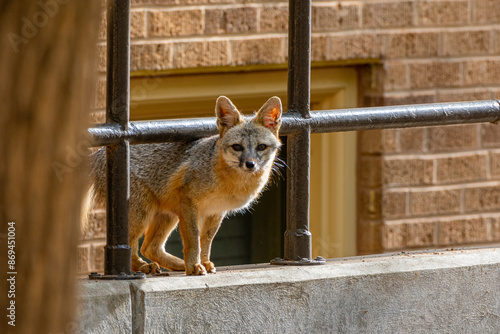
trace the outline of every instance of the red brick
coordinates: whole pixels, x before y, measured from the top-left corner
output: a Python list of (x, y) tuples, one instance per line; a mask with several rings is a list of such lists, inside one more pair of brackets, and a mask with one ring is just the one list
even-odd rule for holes
[(131, 2), (131, 6), (150, 5), (175, 5), (177, 1), (175, 0), (132, 0)]
[(490, 227), (491, 233), (490, 237), (491, 241), (500, 241), (500, 217), (492, 217), (488, 218), (482, 218), (484, 219), (490, 223)]
[(405, 223), (398, 223), (384, 224), (382, 231), (383, 235), (382, 237), (384, 250), (390, 250), (427, 247), (434, 245), (436, 223), (432, 221), (415, 221), (417, 222)]
[(107, 54), (106, 45), (99, 44), (96, 48), (96, 55), (97, 59), (96, 63), (98, 72), (105, 73), (106, 71), (107, 58)]
[(135, 38), (141, 38), (146, 37), (146, 12), (142, 10), (136, 11), (138, 10), (133, 10), (130, 14), (130, 36), (132, 39)]
[(494, 89), (491, 89), (491, 97), (488, 98), (490, 98), (500, 100), (500, 89), (496, 88), (492, 88)]
[(285, 62), (284, 51), (284, 38), (274, 38), (244, 39), (236, 40), (232, 41), (232, 47), (233, 65), (243, 65), (266, 64), (280, 64)]
[(500, 60), (476, 60), (474, 61), (469, 61), (465, 63), (465, 72), (464, 83), (467, 85), (476, 85), (483, 86), (489, 84), (498, 84), (500, 75)]
[(461, 208), (461, 191), (457, 188), (452, 190), (437, 190), (415, 191), (410, 192), (410, 214), (419, 216), (422, 215), (431, 215), (442, 214), (459, 213)]
[[(207, 4), (213, 5), (214, 4), (234, 4), (240, 2), (239, 0), (177, 0), (178, 4), (181, 5), (186, 4), (186, 5)], [(254, 2), (257, 0), (248, 0), (245, 2), (249, 3)], [(164, 1), (170, 1), (168, 0), (163, 0)], [(161, 0), (159, 0), (159, 1), (163, 1)]]
[(424, 139), (424, 128), (404, 128), (399, 130), (399, 134), (400, 138), (399, 137), (400, 148), (401, 152), (422, 152), (424, 147), (423, 141)]
[(335, 35), (330, 37), (330, 47), (328, 60), (337, 60), (360, 59), (382, 58), (385, 52), (384, 43), (384, 36), (370, 33), (347, 33), (349, 34)]
[(401, 249), (405, 248), (406, 242), (406, 224), (384, 224), (382, 227), (382, 246), (384, 250), (390, 250)]
[(382, 214), (383, 218), (399, 218), (407, 216), (407, 211), (408, 191), (388, 191), (383, 193)]
[(475, 0), (475, 22), (480, 23), (496, 23), (500, 22), (500, 2), (497, 0)]
[(382, 185), (382, 159), (379, 157), (360, 157), (359, 162), (360, 169), (359, 172), (359, 185), (362, 187), (378, 187)]
[(413, 248), (416, 247), (428, 247), (433, 245), (434, 243), (436, 227), (436, 223), (432, 221), (430, 222), (424, 221), (419, 222), (414, 222), (406, 224), (407, 232), (406, 244), (405, 247)]
[(328, 37), (326, 36), (312, 36), (311, 41), (311, 61), (326, 61), (328, 58)]
[(161, 37), (184, 36), (199, 35), (203, 33), (202, 20), (203, 11), (196, 9), (192, 10), (179, 10), (159, 11), (153, 10), (149, 12), (149, 35), (153, 37)]
[(251, 7), (239, 7), (237, 8), (215, 9), (207, 9), (205, 15), (205, 34), (221, 34), (232, 33), (253, 32), (257, 32), (258, 27), (257, 24), (257, 8)]
[(229, 51), (229, 46), (227, 41), (195, 41), (191, 42), (183, 42), (175, 44), (174, 65), (175, 68), (190, 68), (201, 67), (222, 66), (230, 64)]
[(89, 257), (90, 249), (89, 245), (79, 245), (77, 251), (78, 260), (78, 264), (76, 269), (78, 274), (85, 274), (89, 272)]
[(102, 239), (106, 237), (106, 221), (105, 210), (95, 210), (90, 213), (88, 220), (87, 226), (83, 230), (83, 234), (81, 238), (83, 240)]
[(385, 71), (386, 69), (384, 87), (387, 90), (409, 89), (408, 74), (408, 65), (404, 62), (390, 62), (386, 62)]
[(492, 50), (493, 48), (493, 53), (497, 53), (496, 54), (500, 53), (500, 30), (494, 30), (492, 31), (493, 39), (493, 45)]
[(485, 220), (477, 218), (478, 219), (470, 219), (466, 220), (462, 219), (446, 221), (440, 221), (438, 225), (438, 244), (443, 246), (450, 245), (454, 245), (468, 243), (480, 243), (488, 241), (488, 225)]
[(153, 43), (149, 44), (132, 44), (130, 57), (131, 67), (131, 71), (152, 70), (164, 70), (173, 68), (172, 58), (173, 52), (172, 44), (168, 43)]
[(483, 219), (469, 219), (464, 221), (464, 243), (482, 243), (487, 242), (490, 238), (488, 234), (488, 222)]
[(432, 33), (400, 33), (387, 35), (387, 57), (392, 58), (430, 57), (438, 56), (439, 46), (439, 33), (430, 32)]
[(360, 218), (365, 219), (370, 219), (372, 220), (381, 218), (382, 210), (382, 198), (380, 190), (368, 189), (364, 189), (359, 192), (359, 212)]
[(389, 129), (387, 130), (377, 130), (361, 131), (359, 132), (361, 147), (361, 151), (364, 153), (374, 154), (383, 153), (391, 153), (397, 151), (397, 130), (393, 129)]
[(95, 90), (94, 98), (94, 102), (91, 107), (94, 109), (100, 109), (105, 108), (106, 98), (106, 82), (105, 78), (101, 78), (97, 80)]
[(491, 34), (490, 30), (476, 30), (474, 31), (457, 31), (444, 33), (443, 54), (445, 56), (453, 56), (476, 55), (487, 55), (491, 50)]
[(420, 89), (425, 88), (452, 87), (460, 86), (462, 82), (461, 77), (461, 66), (460, 62), (452, 62), (432, 61), (434, 62), (416, 63), (410, 64), (410, 79), (411, 87)]
[(272, 5), (264, 5), (260, 12), (260, 32), (287, 32), (288, 28), (288, 24), (289, 16), (288, 6)]
[(398, 130), (396, 129), (384, 129), (386, 130), (381, 130), (382, 132), (382, 140), (381, 145), (382, 143), (384, 153), (391, 153), (396, 152), (398, 151), (397, 142), (397, 138)]
[(490, 93), (485, 89), (479, 91), (475, 90), (459, 89), (461, 90), (443, 90), (438, 93), (438, 102), (450, 102), (469, 101), (482, 100), (486, 100), (490, 98)]
[(360, 19), (358, 13), (358, 5), (346, 5), (339, 2), (339, 3), (333, 5), (329, 4), (314, 4), (312, 7), (311, 17), (312, 29), (313, 32), (320, 31), (349, 30), (358, 28)]
[(382, 177), (384, 185), (393, 186), (425, 185), (432, 184), (433, 178), (433, 160), (427, 159), (410, 159), (400, 157), (402, 158), (397, 158), (388, 160), (384, 160), (383, 165), (383, 177)]
[(97, 111), (92, 111), (89, 116), (89, 123), (92, 124), (98, 124), (105, 123), (106, 121), (106, 114), (105, 110), (95, 110)]
[(102, 272), (104, 269), (104, 249), (105, 243), (98, 243), (92, 245), (92, 252), (91, 267), (93, 272)]
[(358, 139), (360, 145), (361, 153), (372, 154), (383, 153), (382, 142), (382, 130), (363, 130), (358, 132)]
[(107, 38), (107, 22), (106, 11), (102, 11), (100, 14), (99, 28), (98, 33), (98, 40), (103, 41), (105, 41)]
[(385, 106), (385, 99), (383, 95), (379, 93), (371, 93), (365, 92), (367, 93), (363, 94), (361, 107), (372, 107)]
[(450, 182), (465, 182), (485, 180), (487, 177), (487, 154), (468, 154), (466, 155), (461, 155), (445, 158), (441, 158), (437, 159), (437, 182), (441, 183)]
[(494, 151), (490, 153), (490, 157), (491, 165), (490, 164), (491, 172), (491, 177), (496, 179), (500, 178), (500, 151)]
[(384, 93), (383, 86), (384, 82), (385, 72), (384, 66), (380, 64), (371, 63), (359, 67), (359, 85), (362, 89), (364, 95), (371, 94), (378, 94), (382, 95)]
[(465, 149), (474, 149), (479, 147), (478, 138), (478, 125), (474, 124), (469, 124), (465, 125), (437, 126), (428, 128), (427, 135), (428, 135), (427, 142), (427, 149), (434, 152), (439, 151), (445, 151)]
[(432, 103), (436, 102), (435, 99), (435, 95), (434, 91), (424, 91), (426, 92), (394, 93), (389, 93), (385, 94), (383, 99), (384, 103), (383, 104), (387, 106), (406, 105)]
[(365, 221), (361, 220), (358, 224), (357, 243), (357, 252), (359, 255), (370, 254), (378, 253), (383, 250), (382, 243), (382, 225), (380, 221)]
[[(131, 3), (132, 6), (155, 5), (162, 6), (185, 5), (192, 5), (215, 4), (233, 4), (237, 2), (237, 0), (132, 0)], [(246, 2), (252, 2), (256, 0), (246, 0)]]
[(376, 28), (399, 27), (408, 27), (413, 25), (414, 10), (413, 1), (407, 1), (399, 0), (401, 1), (383, 2), (379, 2), (375, 3), (365, 2), (363, 8), (363, 28)]
[(479, 212), (496, 210), (500, 210), (500, 184), (493, 186), (486, 186), (482, 187), (470, 188), (465, 189), (465, 209), (470, 212)]
[(418, 21), (419, 25), (430, 26), (457, 25), (465, 25), (468, 21), (469, 17), (468, 6), (469, 0), (464, 0), (433, 1), (418, 1)]
[(486, 124), (481, 124), (481, 136), (482, 146), (485, 147), (500, 147), (500, 125), (496, 124), (488, 123), (484, 123)]

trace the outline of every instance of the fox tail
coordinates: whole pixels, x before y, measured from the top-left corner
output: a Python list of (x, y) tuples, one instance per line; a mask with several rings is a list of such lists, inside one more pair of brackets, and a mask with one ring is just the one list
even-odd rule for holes
[(94, 185), (91, 185), (86, 193), (82, 204), (80, 221), (81, 223), (80, 227), (82, 232), (86, 231), (88, 227), (89, 223), (89, 217), (90, 211), (93, 206), (94, 201), (95, 197), (95, 192)]

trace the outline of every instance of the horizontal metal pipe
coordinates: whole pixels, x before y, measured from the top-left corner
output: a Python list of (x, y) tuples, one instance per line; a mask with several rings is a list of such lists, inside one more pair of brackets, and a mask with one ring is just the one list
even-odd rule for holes
[[(329, 110), (311, 112), (311, 118), (305, 119), (298, 113), (285, 113), (282, 119), (282, 127), (279, 134), (286, 135), (296, 133), (305, 127), (309, 127), (312, 133), (320, 133), (378, 129), (414, 127), (486, 122), (500, 122), (500, 102), (496, 100), (487, 100), (484, 101), (425, 104), (413, 105)], [(133, 144), (174, 141), (183, 141), (196, 139), (218, 133), (215, 118), (207, 118), (172, 120), (131, 122), (128, 130), (121, 130), (117, 124), (101, 124), (88, 129), (95, 147), (117, 143), (123, 139), (128, 139)]]
[(317, 133), (361, 130), (395, 128), (444, 125), (485, 122), (496, 122), (500, 120), (500, 103), (496, 100), (488, 100), (484, 101), (428, 104), (384, 107), (377, 107), (341, 110), (331, 110), (315, 113), (314, 117), (311, 121), (311, 131)]

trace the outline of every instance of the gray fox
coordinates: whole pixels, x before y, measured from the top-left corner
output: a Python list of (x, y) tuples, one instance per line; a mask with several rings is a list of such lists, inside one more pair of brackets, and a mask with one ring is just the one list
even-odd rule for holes
[[(277, 153), (281, 145), (278, 134), (281, 124), (282, 106), (279, 97), (271, 97), (252, 118), (243, 116), (226, 96), (217, 98), (215, 110), (219, 135), (188, 142), (133, 145), (130, 150), (130, 232), (129, 241), (132, 252), (132, 270), (147, 273), (160, 273), (160, 267), (176, 271), (185, 270), (186, 275), (202, 275), (216, 272), (215, 266), (210, 260), (211, 243), (227, 213), (247, 208), (259, 196), (269, 179)], [(93, 206), (104, 206), (106, 197), (106, 148), (102, 148), (90, 155), (90, 180), (92, 184), (89, 188), (86, 212)], [(165, 252), (164, 245), (170, 234), (178, 224), (183, 244), (184, 260)], [(148, 264), (138, 256), (138, 240), (145, 233), (141, 253), (153, 262)]]

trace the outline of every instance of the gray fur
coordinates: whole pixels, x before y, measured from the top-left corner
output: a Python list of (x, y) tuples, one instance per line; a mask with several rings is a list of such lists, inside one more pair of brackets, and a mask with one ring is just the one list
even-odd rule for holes
[[(133, 253), (132, 262), (134, 267), (147, 272), (160, 270), (157, 264), (148, 265), (138, 257), (137, 239), (146, 231), (146, 236), (142, 251), (144, 255), (166, 268), (174, 270), (185, 269), (182, 260), (164, 252), (163, 245), (171, 231), (181, 219), (181, 235), (183, 239), (186, 274), (200, 274), (216, 271), (209, 259), (211, 242), (227, 212), (239, 210), (247, 207), (257, 198), (267, 182), (278, 150), (281, 144), (278, 138), (278, 131), (281, 124), (281, 102), (275, 97), (270, 99), (253, 118), (242, 117), (230, 100), (220, 96), (216, 103), (217, 124), (221, 134), (189, 142), (148, 144), (131, 146), (130, 151), (130, 244)], [(95, 205), (104, 206), (106, 197), (106, 149), (102, 148), (90, 156), (90, 174)], [(201, 238), (201, 259), (203, 267), (200, 263), (200, 236)]]

